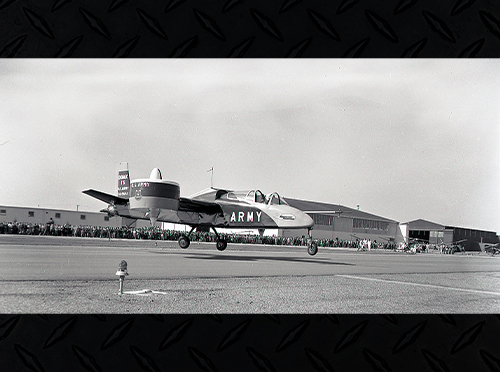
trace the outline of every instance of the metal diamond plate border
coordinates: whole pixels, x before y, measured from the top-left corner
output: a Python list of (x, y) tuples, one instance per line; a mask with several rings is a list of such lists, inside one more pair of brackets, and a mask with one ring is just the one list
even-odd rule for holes
[(500, 53), (500, 2), (492, 0), (457, 0), (449, 1), (403, 0), (378, 1), (372, 0), (310, 1), (293, 0), (269, 1), (245, 0), (194, 1), (186, 0), (154, 1), (113, 0), (101, 1), (54, 0), (45, 2), (12, 0), (0, 0), (0, 56), (5, 57), (97, 57), (101, 58), (122, 57), (137, 58), (196, 57), (264, 57), (268, 58), (299, 57), (315, 58), (360, 57), (448, 57), (497, 57)]
[(498, 350), (499, 316), (485, 315), (296, 315), (83, 315), (0, 315), (0, 352), (3, 369), (36, 371), (69, 370), (106, 371), (126, 367), (130, 370), (159, 371), (173, 370), (178, 371), (279, 371), (288, 370), (333, 371), (371, 370), (378, 371), (454, 371), (458, 370), (499, 371), (500, 357)]
[[(456, 58), (461, 57), (497, 58), (500, 54), (500, 2), (491, 0), (457, 0), (440, 2), (420, 0), (353, 0), (319, 1), (283, 0), (278, 2), (239, 0), (206, 1), (200, 2), (185, 0), (145, 1), (119, 0), (97, 1), (56, 0), (44, 2), (12, 0), (0, 0), (0, 57), (5, 58), (69, 57), (78, 58), (175, 58), (240, 57), (253, 58), (422, 57)], [(29, 315), (1, 314), (0, 319), (0, 353), (4, 370), (48, 371), (58, 369), (90, 371), (104, 371), (120, 368), (142, 371), (226, 371), (270, 371), (293, 370), (329, 371), (373, 370), (378, 371), (452, 371), (457, 370), (500, 371), (500, 353), (498, 349), (500, 315), (339, 315), (98, 315)]]

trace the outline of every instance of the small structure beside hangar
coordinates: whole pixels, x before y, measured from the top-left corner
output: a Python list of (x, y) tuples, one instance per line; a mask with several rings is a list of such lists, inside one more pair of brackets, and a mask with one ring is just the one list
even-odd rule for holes
[(417, 219), (409, 222), (401, 223), (400, 228), (406, 241), (413, 239), (426, 243), (439, 245), (440, 244), (450, 245), (459, 244), (463, 246), (465, 250), (472, 251), (483, 251), (485, 246), (491, 244), (495, 244), (499, 242), (499, 238), (496, 232), (443, 225), (421, 219)]

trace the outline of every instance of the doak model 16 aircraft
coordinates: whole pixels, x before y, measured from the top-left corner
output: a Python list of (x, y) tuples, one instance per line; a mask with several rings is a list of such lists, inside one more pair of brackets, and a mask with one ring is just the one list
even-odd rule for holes
[(259, 229), (260, 234), (267, 228), (278, 229), (308, 229), (309, 234), (308, 253), (313, 256), (318, 252), (317, 244), (312, 240), (311, 232), (314, 222), (309, 215), (288, 205), (285, 200), (276, 193), (272, 193), (266, 196), (259, 190), (252, 190), (244, 192), (239, 192), (211, 187), (188, 198), (180, 197), (180, 185), (175, 182), (162, 180), (161, 171), (157, 168), (153, 169), (149, 178), (130, 180), (128, 169), (118, 171), (118, 196), (113, 195), (91, 189), (82, 192), (107, 203), (108, 207), (102, 211), (107, 212), (109, 216), (120, 216), (135, 219), (149, 219), (153, 226), (157, 221), (189, 225), (191, 229), (187, 235), (183, 234), (178, 241), (181, 248), (187, 248), (190, 244), (189, 235), (198, 227), (208, 227), (213, 229), (217, 238), (216, 248), (220, 251), (226, 250), (227, 242), (217, 232), (214, 228), (226, 228)]

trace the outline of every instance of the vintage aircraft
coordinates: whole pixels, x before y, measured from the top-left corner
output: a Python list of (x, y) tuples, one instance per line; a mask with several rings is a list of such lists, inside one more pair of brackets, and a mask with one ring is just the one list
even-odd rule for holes
[(226, 250), (227, 242), (217, 232), (214, 228), (227, 228), (258, 229), (262, 234), (265, 228), (280, 229), (308, 229), (309, 233), (308, 253), (313, 256), (318, 252), (317, 244), (312, 240), (311, 232), (314, 222), (310, 216), (298, 209), (291, 207), (275, 192), (265, 196), (260, 190), (254, 190), (239, 192), (224, 189), (210, 188), (202, 191), (188, 198), (180, 197), (180, 188), (178, 183), (170, 181), (164, 181), (158, 168), (153, 169), (149, 178), (130, 180), (128, 169), (118, 171), (118, 196), (116, 196), (91, 189), (82, 192), (109, 204), (107, 209), (101, 210), (111, 216), (120, 216), (135, 219), (149, 219), (153, 225), (158, 221), (188, 225), (192, 228), (187, 235), (183, 234), (178, 241), (181, 248), (187, 248), (190, 244), (190, 234), (198, 227), (212, 228), (217, 237), (216, 248), (221, 251)]
[(489, 253), (492, 257), (493, 256), (500, 254), (500, 243), (497, 243), (495, 244), (486, 245), (485, 248), (485, 252)]

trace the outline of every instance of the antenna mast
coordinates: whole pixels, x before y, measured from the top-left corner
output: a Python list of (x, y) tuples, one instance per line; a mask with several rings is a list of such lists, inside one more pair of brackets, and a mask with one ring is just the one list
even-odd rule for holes
[(207, 172), (211, 172), (211, 186), (213, 189), (213, 170), (214, 170), (212, 166)]

